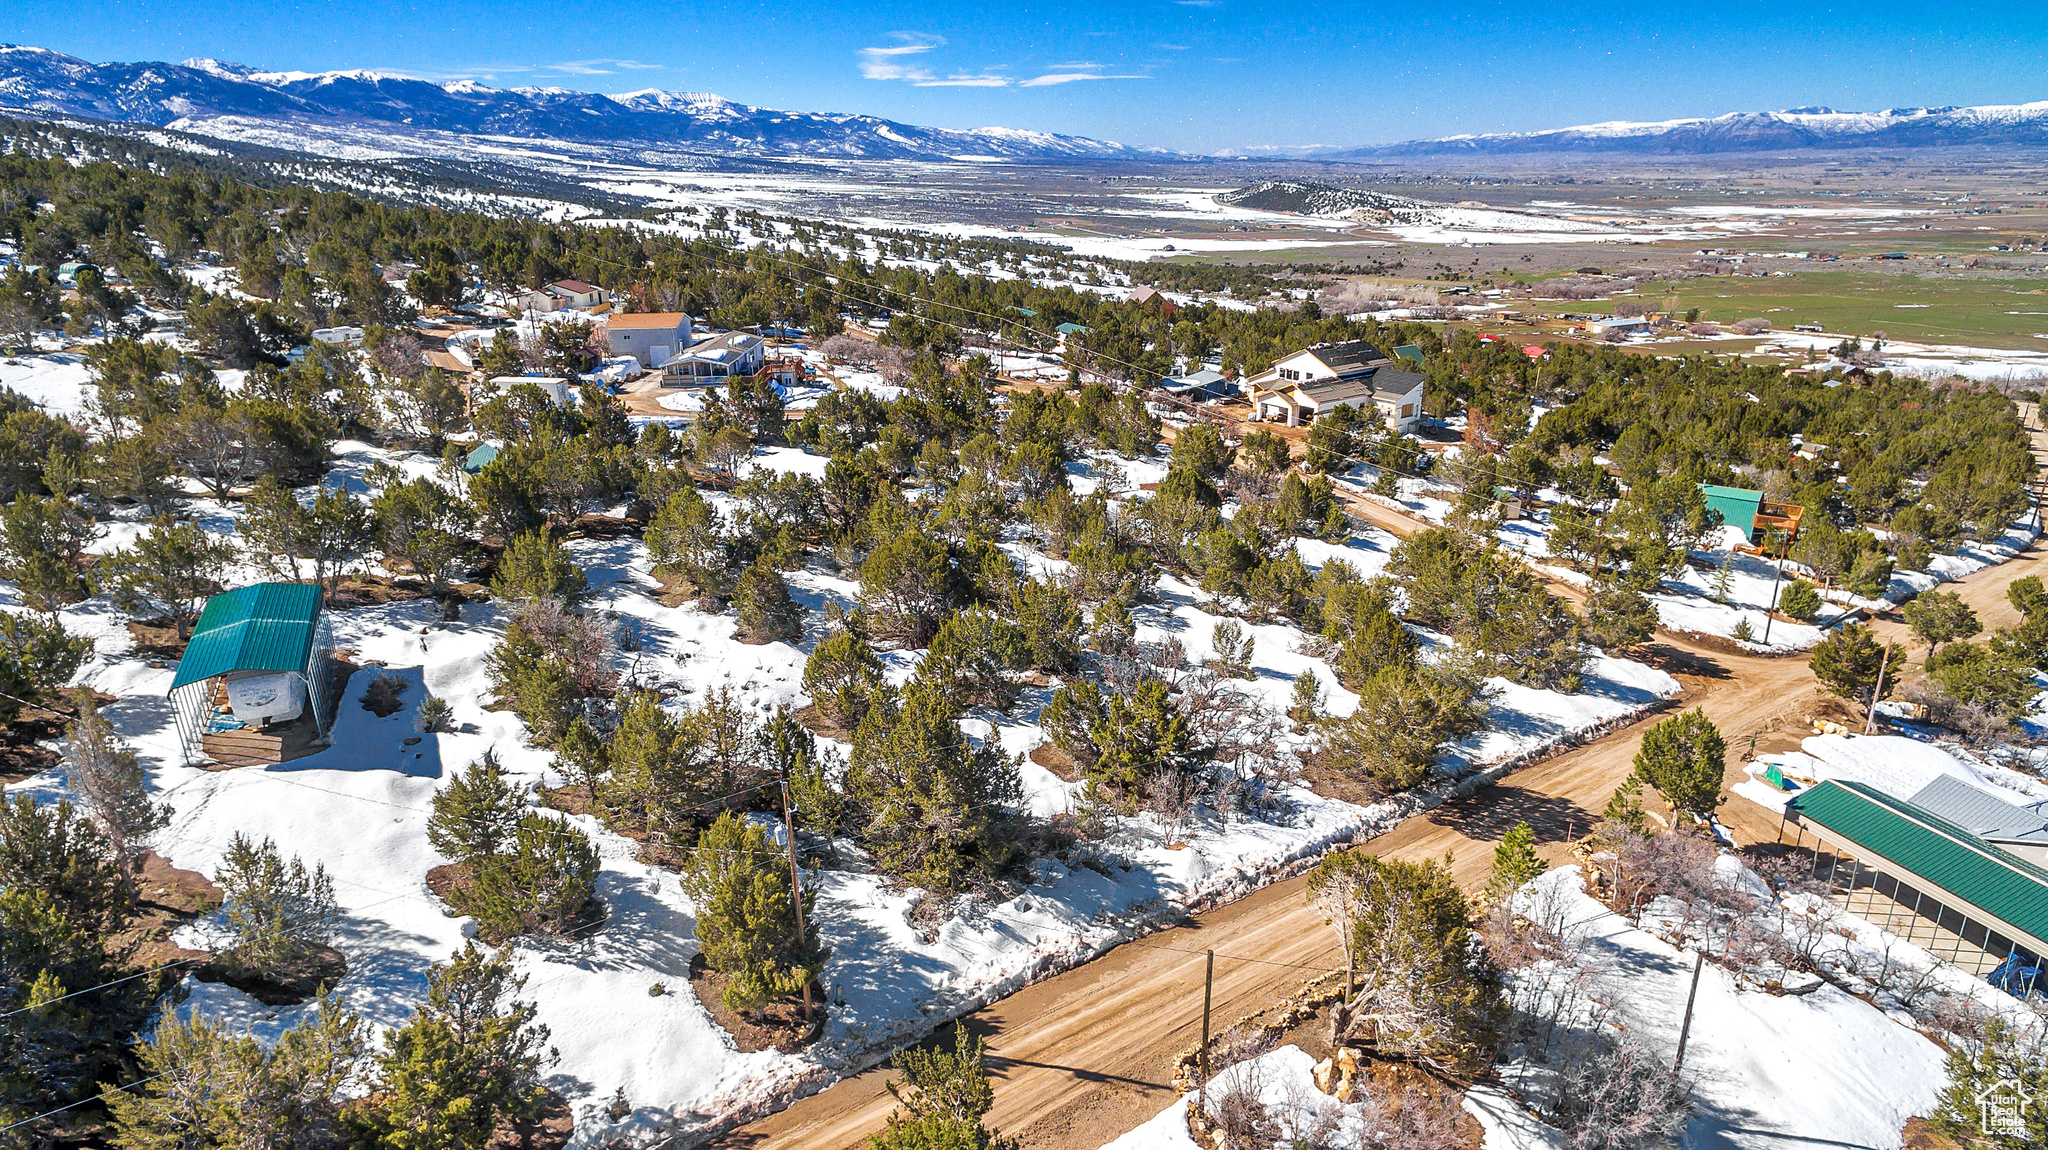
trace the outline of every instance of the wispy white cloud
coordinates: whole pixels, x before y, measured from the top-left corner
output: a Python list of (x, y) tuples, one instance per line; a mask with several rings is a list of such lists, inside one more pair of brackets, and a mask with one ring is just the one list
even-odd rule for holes
[(1221, 6), (1222, 0), (1175, 0), (1175, 3), (1181, 6), (1208, 8)]
[(541, 66), (539, 70), (563, 75), (597, 75), (612, 74), (619, 71), (646, 70), (660, 70), (665, 66), (626, 59), (592, 59), (554, 63)]
[(1010, 86), (1015, 82), (1013, 78), (986, 72), (979, 74), (958, 74), (938, 79), (927, 79), (914, 81), (914, 86), (925, 87), (974, 87), (993, 88)]
[(891, 34), (898, 44), (863, 48), (858, 51), (861, 73), (866, 79), (886, 81), (905, 81), (917, 84), (934, 82), (934, 78), (929, 70), (911, 62), (907, 58), (931, 51), (946, 42), (943, 37), (919, 32), (900, 32)]
[(1035, 87), (1056, 85), (1084, 81), (1111, 80), (1148, 80), (1152, 77), (1141, 75), (1108, 75), (1097, 72), (1072, 71), (1045, 74), (1021, 81), (1020, 87)]

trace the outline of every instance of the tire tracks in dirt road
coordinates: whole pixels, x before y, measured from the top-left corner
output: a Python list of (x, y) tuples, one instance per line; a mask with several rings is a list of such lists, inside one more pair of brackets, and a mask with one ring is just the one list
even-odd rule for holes
[[(965, 1017), (966, 1025), (986, 1038), (996, 1096), (988, 1122), (1029, 1149), (1093, 1150), (1156, 1114), (1176, 1097), (1170, 1084), (1175, 1060), (1199, 1040), (1205, 950), (1217, 952), (1212, 1024), (1218, 1028), (1284, 1000), (1310, 978), (1340, 962), (1331, 931), (1304, 902), (1305, 879), (1298, 876), (1114, 949), (1098, 959), (1034, 984)], [(1420, 860), (1450, 857), (1457, 880), (1469, 891), (1484, 885), (1494, 843), (1517, 822), (1529, 821), (1547, 860), (1559, 862), (1628, 774), (1645, 730), (1664, 716), (1652, 715), (1584, 746), (1514, 771), (1496, 784), (1411, 817), (1359, 848), (1380, 855)], [(1804, 716), (1814, 705), (1814, 691), (1805, 656), (1766, 658), (1714, 650), (1666, 633), (1642, 657), (1680, 679), (1685, 707), (1701, 707), (1731, 745)], [(886, 1089), (893, 1072), (878, 1066), (726, 1135), (716, 1145), (754, 1150), (852, 1150), (881, 1128), (896, 1102)], [(2035, 547), (2014, 560), (1949, 585), (1976, 609), (1987, 630), (2018, 620), (2003, 593), (2015, 577), (2048, 574), (2048, 551)], [(1363, 517), (1402, 536), (1428, 525), (1365, 500), (1377, 512)], [(1904, 625), (1881, 619), (1875, 625), (1887, 639), (1906, 639)], [(2035, 431), (2036, 454), (2048, 457), (2048, 436)], [(2027, 426), (2038, 427), (2038, 412), (2023, 404)]]

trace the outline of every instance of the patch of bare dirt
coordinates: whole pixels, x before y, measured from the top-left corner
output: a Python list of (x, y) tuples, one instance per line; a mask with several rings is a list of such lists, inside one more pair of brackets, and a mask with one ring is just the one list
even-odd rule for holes
[(1969, 1150), (1972, 1146), (1981, 1144), (1963, 1141), (1942, 1133), (1936, 1129), (1931, 1121), (1925, 1117), (1915, 1116), (1908, 1119), (1903, 1127), (1904, 1150)]
[(576, 816), (594, 813), (595, 803), (589, 786), (580, 784), (558, 787), (539, 787), (538, 791), (543, 805)]
[(1077, 781), (1083, 776), (1078, 763), (1073, 757), (1050, 742), (1046, 742), (1033, 749), (1028, 756), (1032, 762), (1044, 768), (1063, 780), (1070, 782)]
[(181, 657), (188, 640), (180, 635), (174, 623), (167, 617), (160, 616), (152, 619), (130, 621), (125, 625), (134, 642), (136, 653), (147, 657), (173, 659)]
[(722, 997), (730, 977), (707, 967), (701, 955), (692, 958), (689, 975), (691, 988), (714, 1022), (731, 1034), (738, 1049), (745, 1054), (771, 1049), (786, 1053), (798, 1052), (815, 1040), (821, 1032), (828, 1012), (820, 987), (812, 987), (813, 1007), (808, 1022), (803, 1016), (801, 1000), (795, 999), (777, 1000), (758, 1012), (742, 1014), (726, 1006)]
[(321, 988), (335, 986), (347, 972), (347, 961), (340, 952), (327, 947), (303, 963), (281, 971), (258, 971), (247, 969), (224, 957), (201, 966), (192, 973), (201, 981), (229, 985), (270, 1006), (294, 1005), (312, 1000)]
[(151, 850), (141, 857), (135, 878), (138, 900), (137, 913), (117, 938), (117, 945), (134, 944), (131, 961), (137, 969), (146, 969), (182, 959), (203, 962), (210, 957), (209, 952), (183, 948), (170, 941), (169, 934), (178, 927), (220, 907), (223, 894), (204, 874), (176, 867)]
[(585, 538), (609, 540), (625, 537), (639, 538), (646, 526), (638, 520), (593, 514), (586, 514), (577, 519), (569, 528), (567, 534), (571, 538)]
[(550, 1089), (535, 1116), (529, 1120), (500, 1124), (485, 1145), (484, 1150), (557, 1150), (566, 1144), (574, 1129), (573, 1113), (567, 1101)]
[(414, 583), (402, 584), (389, 577), (371, 575), (364, 573), (338, 582), (328, 594), (328, 606), (333, 609), (344, 609), (418, 600), (429, 597), (429, 591), (424, 586)]
[(841, 741), (850, 741), (852, 732), (835, 724), (814, 705), (807, 705), (792, 713), (792, 719), (807, 730), (816, 735)]

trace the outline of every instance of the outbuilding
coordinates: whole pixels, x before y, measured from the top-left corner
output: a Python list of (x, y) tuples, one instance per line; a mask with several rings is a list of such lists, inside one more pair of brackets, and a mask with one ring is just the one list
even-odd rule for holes
[(667, 362), (675, 353), (688, 347), (692, 343), (690, 315), (679, 312), (615, 314), (606, 319), (606, 329), (612, 353), (617, 356), (630, 356), (644, 369), (653, 369)]
[(233, 766), (280, 763), (314, 753), (327, 745), (341, 686), (321, 587), (310, 583), (263, 583), (224, 592), (209, 599), (193, 631), (168, 692), (187, 764), (210, 760)]

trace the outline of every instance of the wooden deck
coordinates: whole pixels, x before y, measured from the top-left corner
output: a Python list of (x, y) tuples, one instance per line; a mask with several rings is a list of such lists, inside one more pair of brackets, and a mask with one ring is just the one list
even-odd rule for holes
[[(222, 767), (237, 767), (279, 764), (310, 755), (325, 748), (319, 741), (319, 728), (310, 709), (287, 722), (201, 734), (203, 757)], [(329, 663), (327, 699), (324, 718), (330, 731), (349, 678), (355, 668), (350, 664), (334, 658)], [(216, 680), (212, 701), (216, 707), (227, 703), (225, 687)]]

